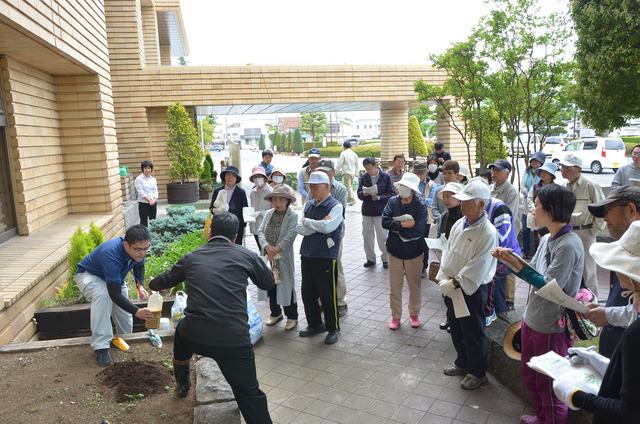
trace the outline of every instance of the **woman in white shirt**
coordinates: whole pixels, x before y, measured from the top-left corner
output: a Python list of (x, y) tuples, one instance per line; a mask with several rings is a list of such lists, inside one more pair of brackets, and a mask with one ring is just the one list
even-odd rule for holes
[(153, 170), (153, 165), (151, 161), (146, 160), (141, 163), (142, 172), (135, 180), (135, 184), (138, 200), (138, 206), (141, 225), (148, 226), (148, 221), (156, 219), (157, 208), (158, 190), (156, 178), (151, 175)]

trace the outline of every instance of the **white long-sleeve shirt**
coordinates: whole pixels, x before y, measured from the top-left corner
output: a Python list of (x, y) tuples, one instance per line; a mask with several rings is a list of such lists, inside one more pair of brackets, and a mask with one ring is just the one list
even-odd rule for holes
[(358, 175), (358, 161), (359, 159), (357, 155), (353, 150), (349, 148), (342, 151), (337, 162), (335, 170), (339, 174), (344, 174), (354, 176), (354, 177)]
[(135, 181), (135, 185), (137, 193), (138, 198), (138, 202), (144, 203), (148, 203), (152, 200), (157, 200), (159, 196), (158, 191), (157, 182), (155, 178), (151, 175), (147, 177), (142, 173), (136, 177)]
[(451, 230), (447, 248), (443, 253), (440, 268), (437, 276), (437, 280), (455, 279), (460, 285), (463, 291), (469, 296), (476, 292), (481, 285), (491, 282), (496, 271), (497, 259), (491, 255), (491, 251), (498, 246), (498, 234), (494, 226), (487, 218), (484, 212), (482, 217), (469, 226), (465, 217), (455, 223)]

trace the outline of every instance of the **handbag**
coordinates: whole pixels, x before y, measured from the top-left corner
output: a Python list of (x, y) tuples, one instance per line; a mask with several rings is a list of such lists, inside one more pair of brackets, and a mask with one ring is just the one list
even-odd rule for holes
[(429, 263), (428, 272), (428, 276), (429, 280), (430, 280), (437, 283), (438, 282), (436, 277), (439, 271), (440, 267), (440, 262), (433, 261)]

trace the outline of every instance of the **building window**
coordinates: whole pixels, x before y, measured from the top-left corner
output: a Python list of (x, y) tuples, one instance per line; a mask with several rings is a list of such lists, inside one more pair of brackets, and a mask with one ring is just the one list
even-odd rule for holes
[(5, 136), (6, 116), (5, 116), (2, 98), (2, 90), (0, 86), (0, 244), (17, 234), (17, 228), (11, 180), (9, 152), (7, 140)]

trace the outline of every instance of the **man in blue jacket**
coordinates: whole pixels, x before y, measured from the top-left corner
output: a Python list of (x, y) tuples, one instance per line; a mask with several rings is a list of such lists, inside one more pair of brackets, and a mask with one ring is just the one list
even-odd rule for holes
[(363, 163), (366, 173), (359, 179), (359, 183), (357, 191), (358, 198), (362, 201), (362, 231), (366, 261), (363, 266), (367, 268), (375, 265), (376, 261), (374, 241), (374, 234), (376, 238), (378, 246), (381, 252), (381, 260), (384, 268), (388, 269), (388, 254), (385, 245), (387, 234), (382, 225), (382, 213), (388, 201), (395, 193), (390, 177), (387, 173), (383, 172), (376, 165), (374, 158), (364, 158)]
[(135, 279), (139, 299), (145, 299), (149, 296), (143, 286), (145, 257), (150, 248), (150, 233), (144, 225), (134, 225), (127, 230), (124, 238), (120, 237), (104, 242), (82, 260), (78, 266), (75, 279), (80, 291), (91, 303), (91, 347), (95, 350), (97, 365), (105, 367), (113, 362), (109, 350), (113, 335), (111, 323), (112, 318), (119, 334), (127, 334), (132, 332), (133, 320), (132, 315), (143, 320), (152, 318), (154, 314), (146, 308), (139, 308), (129, 301), (128, 289), (125, 283), (125, 279), (128, 273), (132, 272)]

